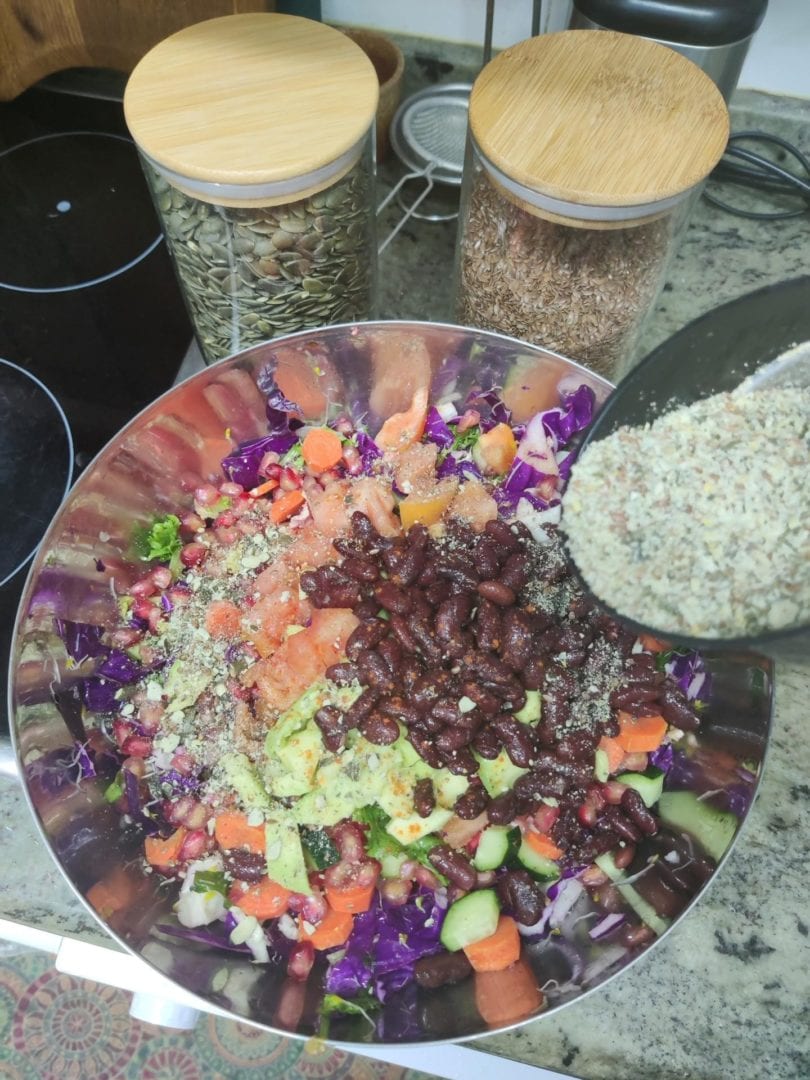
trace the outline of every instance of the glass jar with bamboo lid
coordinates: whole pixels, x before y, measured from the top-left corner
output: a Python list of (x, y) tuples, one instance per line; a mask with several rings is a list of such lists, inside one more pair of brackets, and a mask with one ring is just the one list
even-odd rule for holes
[(378, 82), (371, 62), (349, 37), (319, 22), (288, 15), (258, 13), (223, 17), (192, 25), (157, 44), (134, 69), (124, 95), (125, 118), (137, 146), (202, 353), (207, 363), (278, 335), (373, 316), (376, 302), (376, 254), (373, 182), (373, 125), (378, 99)]
[(690, 199), (722, 155), (729, 131), (728, 111), (718, 89), (698, 67), (669, 48), (637, 37), (604, 31), (567, 31), (528, 39), (498, 55), (478, 76), (471, 94), (469, 143), (462, 194), (456, 270), (458, 320), (466, 324), (504, 332), (569, 356), (607, 377), (616, 377), (631, 356), (644, 318), (653, 306)]

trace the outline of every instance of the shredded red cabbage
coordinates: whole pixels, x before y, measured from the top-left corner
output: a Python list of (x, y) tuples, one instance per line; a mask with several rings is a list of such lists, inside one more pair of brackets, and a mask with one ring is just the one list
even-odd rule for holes
[(121, 705), (115, 695), (122, 685), (134, 683), (166, 663), (162, 658), (149, 668), (139, 663), (122, 650), (106, 645), (102, 642), (103, 626), (55, 618), (54, 623), (57, 634), (63, 642), (69, 656), (77, 663), (90, 659), (99, 660), (92, 674), (79, 679), (70, 688), (61, 688), (54, 692), (54, 700), (72, 735), (79, 741), (84, 741), (85, 737), (79, 709), (79, 727), (76, 726), (76, 703), (74, 699), (78, 693), (88, 711), (99, 713), (117, 712)]
[(712, 678), (700, 653), (693, 651), (673, 654), (665, 666), (666, 673), (673, 679), (689, 700), (700, 702), (706, 702), (711, 698)]
[(246, 441), (238, 446), (236, 450), (221, 460), (222, 471), (230, 481), (240, 484), (248, 490), (257, 486), (262, 480), (258, 472), (259, 466), (265, 454), (272, 451), (281, 455), (287, 452), (297, 441), (297, 436), (293, 430), (286, 428), (261, 437)]
[(383, 453), (371, 436), (361, 431), (357, 431), (353, 437), (361, 457), (363, 471), (366, 475), (371, 472), (375, 463), (383, 456)]
[(464, 409), (474, 409), (481, 414), (480, 427), (483, 432), (487, 432), (500, 423), (511, 424), (511, 412), (505, 404), (496, 389), (486, 391), (474, 390), (469, 393), (464, 403)]
[(671, 743), (663, 743), (654, 751), (649, 754), (649, 763), (659, 769), (664, 773), (668, 773), (672, 766), (674, 750)]
[(210, 925), (192, 928), (185, 927), (178, 924), (156, 924), (155, 929), (166, 935), (201, 944), (220, 950), (251, 955), (250, 950), (246, 945), (235, 945), (230, 941), (229, 932), (225, 923), (215, 923)]
[(442, 449), (449, 449), (454, 441), (454, 435), (452, 430), (443, 418), (435, 406), (431, 406), (428, 411), (425, 426), (425, 437)]
[(463, 451), (449, 452), (438, 466), (436, 476), (440, 480), (450, 477), (456, 477), (463, 481), (472, 479), (479, 480), (484, 479), (481, 471), (469, 454)]

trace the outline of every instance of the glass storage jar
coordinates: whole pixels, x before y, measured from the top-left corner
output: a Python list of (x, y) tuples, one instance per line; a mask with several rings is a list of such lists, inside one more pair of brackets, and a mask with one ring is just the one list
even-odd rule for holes
[(316, 21), (280, 14), (246, 14), (213, 19), (188, 27), (157, 45), (135, 66), (123, 98), (126, 120), (138, 148), (204, 360), (208, 363), (280, 334), (373, 317), (376, 303), (376, 252), (373, 181), (373, 126), (379, 86), (372, 63), (349, 37)]
[(500, 53), (480, 74), (471, 93), (469, 143), (463, 183), (456, 268), (457, 312), (459, 322), (510, 334), (559, 352), (615, 379), (631, 354), (644, 318), (653, 305), (691, 196), (723, 154), (728, 134), (728, 113), (718, 89), (694, 64), (663, 46), (631, 36), (599, 31), (567, 31), (530, 39)]

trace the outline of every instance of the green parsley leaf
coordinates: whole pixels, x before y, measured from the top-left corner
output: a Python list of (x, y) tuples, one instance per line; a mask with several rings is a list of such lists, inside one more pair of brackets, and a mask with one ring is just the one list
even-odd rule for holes
[(334, 1014), (340, 1014), (361, 1015), (374, 1028), (375, 1024), (370, 1014), (381, 1007), (381, 1003), (368, 991), (361, 991), (354, 999), (345, 999), (336, 994), (329, 993), (325, 994), (321, 1006), (319, 1036), (325, 1039), (329, 1037), (329, 1017)]
[(120, 773), (104, 791), (104, 797), (107, 802), (111, 804), (116, 802), (124, 795), (124, 789), (120, 778)]
[(181, 521), (175, 514), (168, 514), (163, 517), (155, 518), (150, 527), (136, 530), (133, 539), (133, 545), (140, 558), (145, 561), (154, 560), (171, 564), (177, 563), (179, 568), (179, 553), (183, 545), (179, 532)]
[(224, 896), (227, 894), (228, 886), (224, 871), (212, 870), (200, 870), (195, 873), (192, 887), (192, 891), (200, 893), (213, 892), (217, 892)]
[(303, 469), (304, 463), (302, 447), (302, 443), (299, 441), (294, 444), (284, 455), (280, 460), (279, 465), (297, 470)]
[(479, 425), (475, 425), (460, 433), (456, 433), (450, 451), (463, 451), (472, 449), (480, 439), (481, 433)]

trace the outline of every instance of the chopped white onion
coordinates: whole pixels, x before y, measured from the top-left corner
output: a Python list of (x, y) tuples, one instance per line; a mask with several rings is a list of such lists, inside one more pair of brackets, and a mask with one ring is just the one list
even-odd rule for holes
[(447, 422), (455, 418), (459, 415), (454, 403), (448, 401), (437, 405), (436, 408), (443, 421)]
[(284, 913), (278, 920), (277, 925), (278, 929), (283, 936), (289, 940), (297, 941), (298, 937), (298, 929), (294, 919), (288, 913)]

